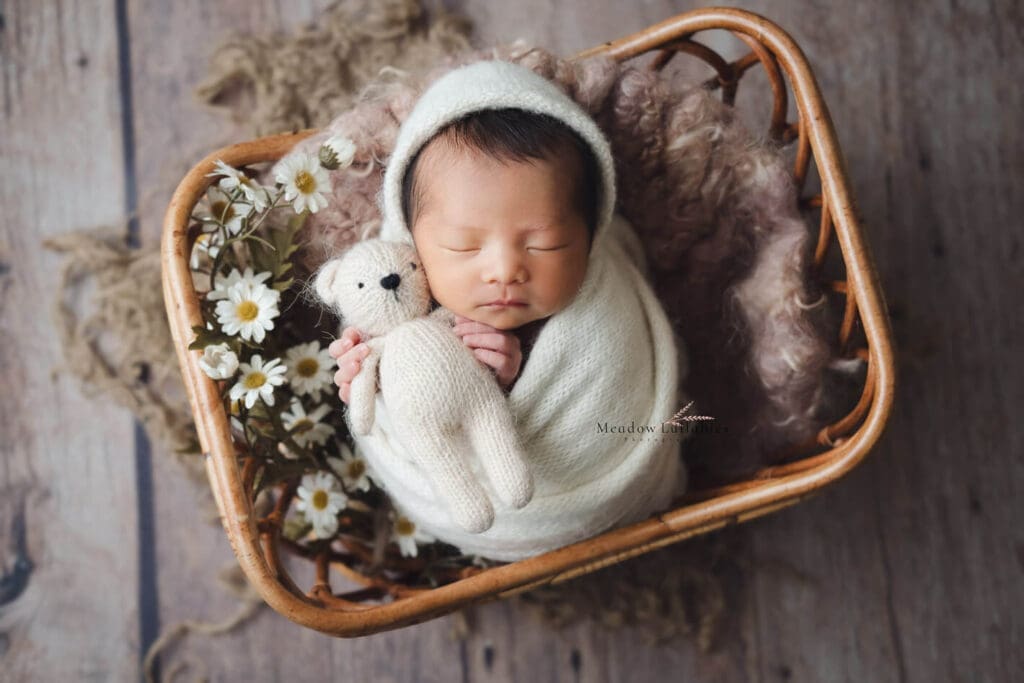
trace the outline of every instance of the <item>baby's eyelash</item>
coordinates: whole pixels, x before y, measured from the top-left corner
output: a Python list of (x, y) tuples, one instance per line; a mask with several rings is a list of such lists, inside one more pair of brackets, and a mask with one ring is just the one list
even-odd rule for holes
[[(539, 251), (544, 252), (555, 251), (567, 248), (570, 244), (566, 244), (548, 248), (532, 247), (525, 247), (529, 251)], [(444, 250), (455, 253), (471, 253), (480, 251), (480, 248), (461, 249), (457, 249), (446, 247), (440, 247)]]

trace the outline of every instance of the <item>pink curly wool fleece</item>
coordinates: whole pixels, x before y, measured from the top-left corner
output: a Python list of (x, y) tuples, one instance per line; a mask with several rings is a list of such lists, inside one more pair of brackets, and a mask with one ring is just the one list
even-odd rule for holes
[(695, 478), (739, 474), (764, 464), (770, 452), (808, 437), (821, 427), (822, 373), (831, 356), (823, 331), (823, 296), (804, 281), (811, 237), (798, 211), (792, 177), (781, 151), (754, 138), (738, 121), (735, 111), (699, 85), (679, 92), (660, 74), (599, 57), (576, 63), (556, 57), (543, 50), (518, 43), (453, 57), (416, 82), (389, 69), (363, 92), (357, 105), (299, 146), (313, 153), (331, 134), (351, 137), (357, 148), (354, 167), (332, 172), (333, 193), (328, 206), (306, 222), (301, 262), (310, 272), (354, 241), (378, 235), (380, 224), (378, 199), (384, 168), (401, 124), (427, 85), (450, 69), (482, 59), (500, 59), (524, 65), (555, 82), (597, 121), (612, 145), (618, 179), (618, 211), (630, 221), (645, 244), (653, 286), (690, 356), (689, 373), (682, 378), (684, 392), (695, 399), (694, 412), (715, 417), (714, 433), (696, 433), (684, 449)]

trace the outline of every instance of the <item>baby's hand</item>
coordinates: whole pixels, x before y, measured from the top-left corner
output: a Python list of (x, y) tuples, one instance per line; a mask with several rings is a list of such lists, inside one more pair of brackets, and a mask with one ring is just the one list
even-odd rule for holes
[(334, 382), (339, 387), (338, 395), (347, 405), (350, 397), (351, 383), (361, 369), (361, 363), (369, 353), (370, 349), (365, 343), (361, 343), (360, 331), (353, 327), (346, 327), (341, 337), (332, 342), (328, 349), (330, 355), (337, 361), (339, 368), (334, 377)]
[(494, 371), (498, 382), (502, 389), (507, 389), (518, 375), (522, 361), (522, 354), (518, 337), (512, 332), (499, 330), (486, 324), (474, 321), (456, 314), (453, 330), (472, 351), (478, 359)]

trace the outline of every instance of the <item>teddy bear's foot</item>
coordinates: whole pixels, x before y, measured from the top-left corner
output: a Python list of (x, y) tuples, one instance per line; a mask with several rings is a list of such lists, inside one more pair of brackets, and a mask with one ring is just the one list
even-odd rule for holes
[(473, 474), (460, 439), (455, 435), (446, 436), (429, 429), (418, 429), (414, 435), (415, 455), (418, 464), (426, 475), (439, 499), (444, 502), (453, 521), (469, 533), (482, 533), (493, 525), (495, 513), (492, 505), (483, 487)]
[(454, 522), (468, 533), (478, 534), (488, 530), (494, 524), (494, 510), (485, 497), (482, 501), (483, 505), (478, 505), (475, 500), (466, 498), (460, 499), (455, 497), (450, 503), (450, 513)]

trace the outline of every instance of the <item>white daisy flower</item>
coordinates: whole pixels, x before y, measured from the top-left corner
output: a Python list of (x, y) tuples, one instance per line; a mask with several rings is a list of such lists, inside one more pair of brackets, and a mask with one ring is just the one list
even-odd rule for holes
[(393, 524), (391, 534), (391, 540), (397, 544), (402, 556), (413, 557), (418, 556), (418, 543), (429, 543), (437, 540), (421, 528), (402, 512), (395, 510), (392, 514)]
[(269, 200), (268, 190), (256, 181), (237, 169), (230, 166), (221, 160), (217, 160), (215, 171), (206, 175), (211, 176), (224, 176), (218, 183), (219, 188), (229, 194), (235, 189), (240, 189), (246, 201), (250, 203), (257, 212), (261, 212), (267, 207)]
[(281, 416), (285, 427), (291, 432), (294, 439), (300, 446), (305, 447), (312, 443), (323, 445), (334, 432), (334, 427), (320, 422), (331, 410), (330, 406), (323, 403), (307, 415), (299, 399), (293, 397), (291, 405), (291, 412), (283, 412)]
[(301, 213), (305, 210), (314, 213), (327, 206), (327, 200), (323, 193), (330, 191), (330, 179), (326, 169), (321, 167), (316, 157), (306, 152), (298, 152), (289, 155), (280, 161), (274, 170), (275, 180), (285, 187), (285, 201), (293, 201), (293, 207), (296, 213)]
[(223, 243), (223, 237), (219, 230), (211, 232), (204, 232), (198, 235), (193, 245), (190, 260), (190, 269), (195, 270), (199, 269), (201, 256), (205, 254), (210, 260), (215, 259)]
[(325, 472), (304, 475), (297, 492), (296, 511), (301, 512), (314, 528), (314, 532), (318, 538), (329, 538), (336, 532), (338, 525), (337, 515), (347, 505), (347, 497), (339, 488), (336, 478)]
[(340, 444), (340, 457), (328, 457), (327, 462), (341, 478), (346, 488), (351, 491), (355, 490), (366, 491), (370, 490), (369, 466), (365, 459), (353, 453), (347, 444)]
[(231, 286), (227, 291), (227, 298), (217, 302), (215, 312), (223, 331), (229, 335), (240, 334), (243, 339), (259, 343), (263, 341), (266, 331), (274, 328), (274, 318), (280, 313), (277, 307), (280, 297), (280, 292), (260, 284), (254, 284), (243, 280)]
[(319, 162), (325, 169), (334, 170), (351, 165), (356, 151), (356, 147), (352, 140), (342, 135), (334, 135), (322, 144), (318, 153)]
[(208, 376), (216, 380), (231, 378), (239, 367), (239, 361), (237, 356), (226, 343), (206, 345), (198, 364)]
[(243, 273), (240, 273), (237, 268), (232, 268), (231, 272), (226, 276), (219, 273), (215, 274), (214, 289), (207, 294), (207, 299), (212, 300), (228, 299), (228, 292), (231, 287), (243, 281), (247, 282), (252, 286), (262, 284), (272, 276), (268, 270), (255, 275), (251, 267), (247, 267)]
[(261, 398), (266, 405), (273, 406), (275, 400), (273, 394), (274, 387), (282, 385), (285, 381), (284, 373), (285, 369), (280, 363), (280, 359), (275, 358), (265, 364), (260, 354), (254, 354), (248, 363), (240, 363), (241, 376), (229, 393), (230, 400), (234, 401), (244, 398), (244, 402), (247, 409), (252, 408), (257, 398)]
[(288, 369), (288, 378), (296, 393), (302, 395), (316, 395), (331, 384), (331, 369), (335, 362), (327, 348), (321, 348), (319, 342), (313, 341), (308, 343), (300, 344), (288, 349), (285, 355), (285, 363)]
[(252, 211), (253, 207), (252, 203), (239, 199), (231, 200), (229, 196), (215, 185), (207, 189), (206, 202), (210, 217), (222, 223), (231, 235), (237, 234), (241, 231), (244, 219), (248, 217)]

